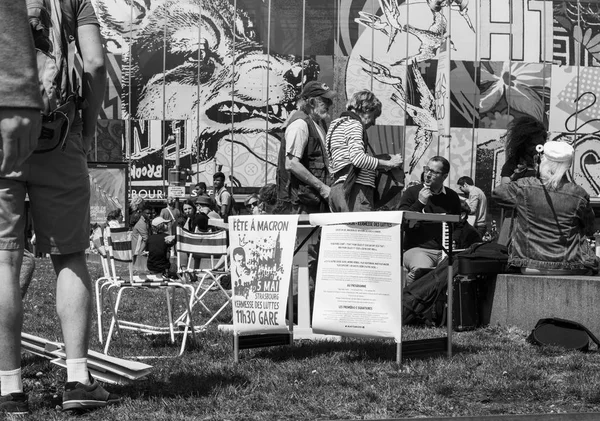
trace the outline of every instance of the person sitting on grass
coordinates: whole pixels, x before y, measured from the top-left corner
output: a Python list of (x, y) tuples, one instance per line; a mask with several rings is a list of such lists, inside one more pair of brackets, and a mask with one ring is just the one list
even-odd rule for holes
[(175, 235), (166, 235), (169, 228), (169, 221), (159, 216), (152, 220), (152, 229), (153, 233), (148, 237), (147, 248), (148, 246), (148, 254), (147, 267), (149, 272), (153, 274), (159, 274), (172, 279), (177, 279), (177, 271), (175, 265), (172, 265), (170, 259), (170, 249), (175, 243)]

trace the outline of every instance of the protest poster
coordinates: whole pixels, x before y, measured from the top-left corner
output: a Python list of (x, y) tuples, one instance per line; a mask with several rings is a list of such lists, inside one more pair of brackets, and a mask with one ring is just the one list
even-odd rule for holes
[(287, 333), (286, 310), (298, 219), (298, 215), (253, 215), (249, 216), (233, 216), (229, 218), (231, 275), (233, 296), (232, 296), (234, 331), (241, 333)]
[(311, 215), (310, 220), (312, 225), (322, 225), (321, 239), (316, 284), (312, 327), (315, 333), (332, 334), (347, 336), (393, 338), (399, 343), (401, 339), (401, 232), (402, 212), (357, 212), (342, 214), (325, 214)]

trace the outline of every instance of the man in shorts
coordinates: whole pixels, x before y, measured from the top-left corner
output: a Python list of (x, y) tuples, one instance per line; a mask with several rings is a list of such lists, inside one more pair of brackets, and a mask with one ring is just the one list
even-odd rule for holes
[[(54, 148), (44, 148), (45, 152), (33, 154), (25, 161), (0, 174), (0, 300), (0, 380), (1, 384), (0, 411), (15, 414), (29, 412), (28, 397), (23, 391), (21, 376), (20, 346), (23, 310), (19, 287), (19, 270), (24, 248), (25, 196), (29, 196), (38, 249), (44, 253), (49, 253), (57, 276), (56, 305), (66, 350), (67, 380), (63, 395), (63, 410), (91, 409), (119, 402), (118, 397), (105, 391), (89, 374), (87, 363), (92, 305), (92, 285), (84, 253), (89, 244), (90, 214), (89, 210), (90, 190), (87, 162), (87, 154), (94, 136), (97, 118), (104, 94), (106, 79), (106, 70), (99, 26), (90, 0), (63, 1), (63, 25), (77, 39), (83, 67), (82, 93), (87, 105), (73, 122), (65, 142), (57, 143)], [(9, 53), (0, 54), (0, 61), (10, 61), (27, 48), (18, 48)], [(3, 26), (4, 33), (11, 32)]]

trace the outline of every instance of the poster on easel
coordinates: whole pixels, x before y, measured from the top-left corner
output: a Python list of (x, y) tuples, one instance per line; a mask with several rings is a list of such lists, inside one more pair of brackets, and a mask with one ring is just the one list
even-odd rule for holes
[(315, 293), (312, 327), (315, 333), (332, 334), (345, 336), (393, 338), (398, 344), (401, 340), (401, 232), (402, 212), (355, 212), (357, 213), (311, 215), (311, 225), (322, 225), (321, 239)]
[(233, 216), (229, 218), (230, 240), (230, 253), (231, 268), (233, 319), (234, 330), (239, 333), (289, 333), (286, 317), (287, 304), (298, 219), (298, 215), (253, 215), (249, 216)]

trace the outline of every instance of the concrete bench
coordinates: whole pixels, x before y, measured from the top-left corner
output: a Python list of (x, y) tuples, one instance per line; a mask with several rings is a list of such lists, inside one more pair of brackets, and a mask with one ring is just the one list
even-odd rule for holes
[(483, 289), (481, 299), (482, 320), (485, 324), (507, 326), (516, 326), (526, 331), (532, 330), (539, 319), (550, 317), (557, 317), (577, 321), (590, 329), (595, 335), (600, 337), (600, 276), (538, 276), (514, 274), (499, 274), (495, 282), (488, 282)]

